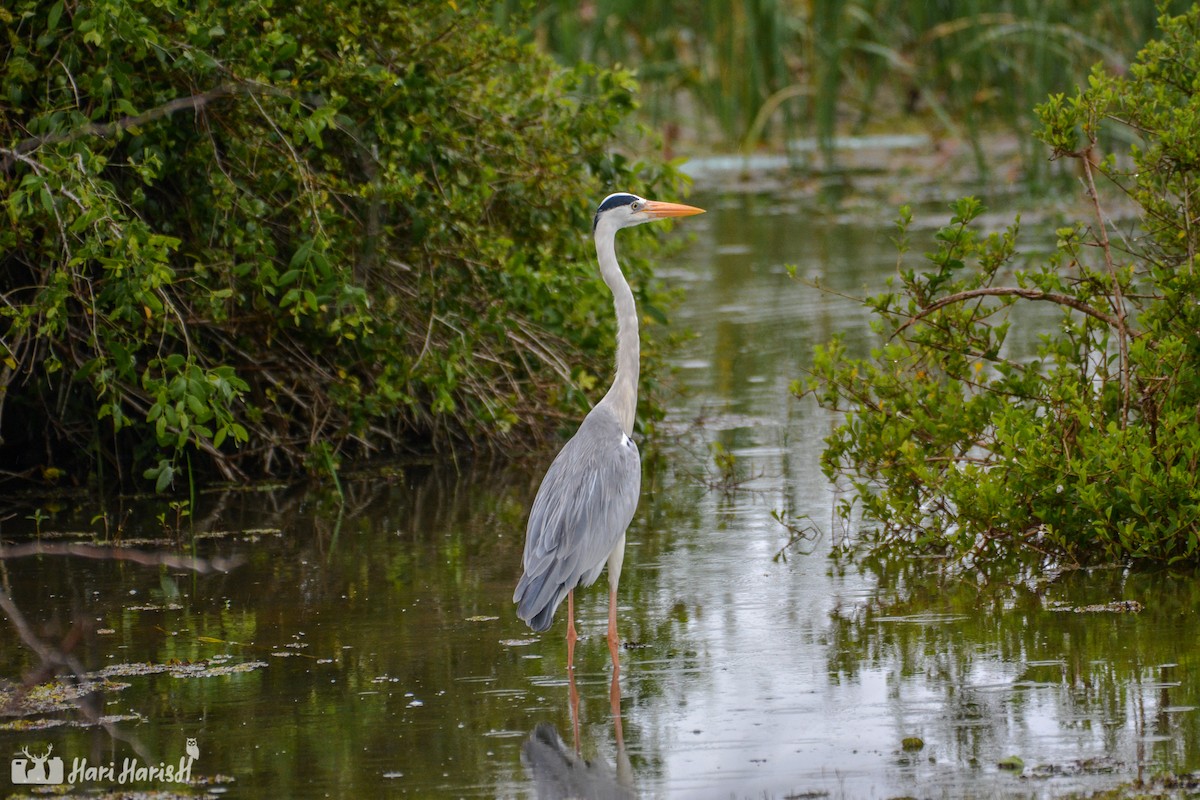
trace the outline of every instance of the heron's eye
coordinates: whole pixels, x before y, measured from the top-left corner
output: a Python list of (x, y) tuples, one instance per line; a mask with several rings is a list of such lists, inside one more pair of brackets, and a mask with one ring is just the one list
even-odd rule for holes
[(630, 204), (631, 210), (636, 211), (641, 210), (643, 203), (640, 201), (635, 201)]

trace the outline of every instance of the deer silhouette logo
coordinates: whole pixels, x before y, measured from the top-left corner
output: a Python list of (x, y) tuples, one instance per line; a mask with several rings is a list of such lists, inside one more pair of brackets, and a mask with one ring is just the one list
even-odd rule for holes
[(54, 746), (50, 744), (44, 755), (34, 756), (26, 746), (21, 749), (25, 758), (14, 758), (11, 763), (11, 782), (15, 785), (51, 785), (64, 783), (64, 765), (61, 757), (50, 757)]

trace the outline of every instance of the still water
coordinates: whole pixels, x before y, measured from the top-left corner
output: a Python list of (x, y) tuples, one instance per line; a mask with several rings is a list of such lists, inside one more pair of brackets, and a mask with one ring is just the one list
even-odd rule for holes
[[(834, 420), (790, 391), (814, 344), (841, 330), (863, 342), (867, 319), (856, 305), (793, 280), (786, 269), (840, 291), (877, 290), (896, 263), (888, 226), (821, 213), (783, 196), (692, 196), (710, 212), (686, 225), (694, 239), (661, 273), (686, 292), (675, 322), (697, 333), (676, 355), (680, 384), (656, 447), (647, 446), (643, 498), (630, 533), (619, 602), (624, 649), (619, 684), (610, 684), (604, 582), (576, 599), (581, 638), (573, 686), (565, 671), (564, 611), (548, 634), (532, 635), (512, 613), (527, 509), (552, 452), (523, 463), (411, 465), (345, 483), (347, 502), (288, 487), (203, 494), (185, 527), (184, 552), (245, 559), (231, 572), (197, 575), (176, 569), (48, 556), (0, 561), (0, 579), (34, 630), (57, 643), (85, 622), (72, 653), (101, 688), (106, 726), (81, 726), (63, 691), (45, 693), (40, 713), (0, 719), (0, 754), (52, 753), (71, 765), (177, 764), (191, 747), (191, 785), (149, 780), (136, 789), (233, 797), (649, 797), (680, 798), (1065, 797), (1165, 772), (1200, 770), (1200, 595), (1194, 575), (1131, 574), (1119, 569), (998, 577), (948, 571), (934, 561), (850, 560), (830, 554), (847, 533), (832, 512), (837, 498), (818, 466), (821, 442)], [(48, 509), (42, 535), (97, 530), (94, 508)], [(175, 513), (159, 501), (124, 518), (125, 537), (160, 535)], [(6, 626), (0, 642), (0, 675), (16, 681), (36, 661)], [(72, 786), (76, 794), (131, 788), (95, 772)], [(777, 557), (790, 535), (779, 519), (821, 534)], [(729, 481), (713, 463), (713, 442), (736, 458)], [(1136, 599), (1140, 613), (1077, 610)], [(8, 540), (34, 524), (18, 516), (2, 522)]]

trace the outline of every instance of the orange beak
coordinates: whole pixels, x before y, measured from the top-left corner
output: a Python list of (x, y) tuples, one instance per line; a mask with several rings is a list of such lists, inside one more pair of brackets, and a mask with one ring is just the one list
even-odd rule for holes
[(674, 203), (647, 200), (644, 209), (646, 213), (655, 218), (663, 218), (688, 216), (705, 213), (703, 209), (687, 205)]

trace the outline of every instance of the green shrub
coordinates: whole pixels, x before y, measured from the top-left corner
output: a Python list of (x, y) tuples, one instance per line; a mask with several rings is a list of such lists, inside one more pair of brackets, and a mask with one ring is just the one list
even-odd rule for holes
[[(588, 231), (595, 202), (615, 187), (671, 194), (678, 183), (670, 167), (629, 161), (610, 152), (635, 104), (629, 74), (582, 67), (564, 70), (489, 25), (473, 2), (367, 0), (219, 3), (25, 0), (0, 8), (0, 450), (8, 472), (49, 464), (82, 481), (90, 471), (167, 486), (187, 460), (233, 478), (332, 466), (342, 458), (480, 440), (501, 445), (520, 432), (554, 430), (557, 410), (579, 407), (585, 387), (609, 370), (612, 303), (596, 272)], [(624, 259), (647, 311), (661, 299), (643, 260)]]
[[(1197, 560), (1200, 519), (1200, 279), (1200, 198), (1200, 95), (1200, 7), (1183, 16), (1161, 18), (1162, 35), (1144, 49), (1126, 77), (1094, 70), (1088, 86), (1071, 97), (1055, 96), (1037, 110), (1044, 126), (1040, 136), (1058, 157), (1077, 158), (1096, 218), (1060, 229), (1053, 257), (1018, 268), (1017, 227), (983, 237), (973, 227), (981, 205), (971, 198), (957, 202), (922, 270), (902, 266), (889, 291), (870, 300), (884, 342), (865, 359), (850, 358), (839, 340), (817, 349), (811, 389), (825, 405), (846, 411), (822, 458), (828, 475), (848, 477), (866, 516), (880, 523), (882, 540), (982, 559), (1028, 548), (1091, 563), (1100, 559)], [(1043, 336), (1036, 359), (1006, 358), (1007, 311), (1015, 302), (1051, 302), (1063, 310), (1060, 325)], [(1095, 186), (1097, 175), (1108, 179), (1141, 206), (1142, 235), (1119, 244)], [(1122, 161), (1098, 153), (1097, 142), (1104, 125), (1123, 125), (1138, 143)], [(902, 254), (907, 248), (907, 211), (900, 220)]]

